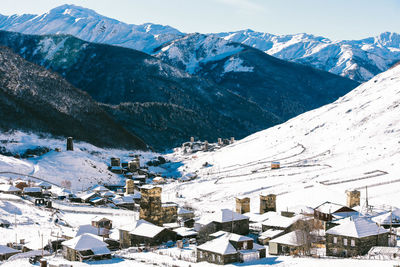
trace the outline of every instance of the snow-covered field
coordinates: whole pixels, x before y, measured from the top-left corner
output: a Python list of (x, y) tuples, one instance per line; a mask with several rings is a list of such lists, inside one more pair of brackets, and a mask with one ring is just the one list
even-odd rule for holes
[[(178, 160), (182, 160), (184, 164), (181, 171), (198, 171), (199, 178), (194, 181), (178, 184), (172, 184), (164, 186), (164, 192), (169, 195), (176, 191), (184, 197), (174, 200), (180, 203), (190, 203), (201, 212), (205, 212), (222, 208), (234, 208), (235, 196), (247, 196), (251, 198), (251, 210), (257, 212), (259, 205), (259, 194), (264, 192), (277, 194), (277, 210), (285, 210), (290, 207), (302, 204), (314, 207), (326, 201), (346, 204), (346, 190), (357, 189), (361, 190), (362, 205), (366, 194), (365, 186), (368, 186), (369, 204), (377, 206), (384, 205), (400, 206), (400, 199), (397, 194), (400, 180), (400, 66), (374, 77), (374, 78), (333, 103), (301, 115), (283, 124), (257, 133), (214, 152), (199, 152), (194, 155), (185, 155), (178, 152), (170, 156)], [(277, 170), (270, 170), (271, 161), (280, 161), (282, 167)], [(212, 167), (202, 167), (207, 161)]]

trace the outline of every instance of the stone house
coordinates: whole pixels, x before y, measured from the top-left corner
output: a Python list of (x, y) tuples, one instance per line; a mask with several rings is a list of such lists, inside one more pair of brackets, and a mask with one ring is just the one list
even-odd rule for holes
[(169, 241), (177, 241), (177, 233), (173, 231), (163, 227), (158, 226), (144, 220), (139, 220), (135, 222), (135, 223), (121, 227), (119, 230), (120, 242), (123, 247), (127, 247), (143, 245), (152, 246), (156, 246)]
[(93, 218), (91, 222), (92, 226), (93, 226), (97, 228), (102, 228), (111, 229), (112, 227), (112, 221), (109, 219), (101, 216), (97, 216)]
[(339, 225), (332, 228), (326, 231), (326, 254), (329, 256), (352, 257), (367, 254), (370, 249), (375, 246), (388, 246), (389, 238), (389, 231), (379, 226), (368, 218), (360, 217), (353, 219), (349, 218)]
[(269, 254), (272, 255), (296, 255), (300, 253), (301, 249), (305, 244), (305, 239), (303, 231), (297, 230), (296, 230), (283, 235), (269, 241)]
[(100, 237), (90, 234), (83, 234), (67, 241), (62, 242), (63, 250), (63, 255), (65, 259), (72, 261), (96, 260), (107, 259), (111, 259), (111, 253), (107, 246), (105, 242), (101, 241)]
[(42, 188), (38, 187), (24, 187), (23, 190), (23, 194), (28, 196), (35, 197), (42, 197)]
[(222, 231), (218, 231), (220, 232), (215, 233), (215, 239), (207, 242), (197, 247), (196, 254), (198, 262), (205, 261), (211, 263), (218, 264), (222, 265), (237, 262), (242, 262), (260, 259), (265, 257), (266, 253), (265, 247), (259, 245), (255, 243), (253, 243), (253, 239), (246, 236), (238, 235), (233, 233), (229, 233)]
[(221, 210), (203, 217), (198, 221), (195, 222), (194, 227), (197, 232), (204, 230), (209, 233), (213, 233), (219, 231), (223, 231), (235, 233), (241, 235), (247, 235), (249, 232), (249, 217), (243, 215), (232, 211), (228, 209), (223, 209)]

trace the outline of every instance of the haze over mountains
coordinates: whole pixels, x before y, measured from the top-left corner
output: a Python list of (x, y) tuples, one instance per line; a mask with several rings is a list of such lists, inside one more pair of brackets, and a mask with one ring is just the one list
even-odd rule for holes
[[(400, 35), (396, 33), (383, 33), (378, 36), (357, 40), (332, 41), (327, 38), (308, 34), (276, 35), (268, 33), (256, 32), (249, 30), (244, 30), (235, 32), (219, 33), (213, 34), (229, 41), (242, 43), (265, 52), (279, 58), (308, 65), (361, 82), (365, 82), (375, 75), (388, 69), (392, 64), (400, 59)], [(24, 15), (0, 16), (0, 29), (30, 34), (70, 34), (87, 41), (104, 43), (131, 48), (152, 54), (154, 50), (161, 45), (187, 35), (172, 27), (149, 23), (138, 25), (127, 24), (98, 14), (92, 10), (72, 5), (63, 5), (41, 15)]]

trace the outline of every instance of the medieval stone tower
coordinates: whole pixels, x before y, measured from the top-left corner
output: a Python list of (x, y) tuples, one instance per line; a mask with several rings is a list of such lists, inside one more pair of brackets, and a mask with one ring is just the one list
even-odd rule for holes
[(236, 212), (241, 214), (245, 213), (250, 212), (250, 198), (246, 197), (236, 197)]
[(67, 140), (67, 147), (66, 145), (67, 149), (65, 150), (69, 151), (73, 151), (74, 150), (73, 145), (73, 137), (68, 137)]
[(130, 179), (127, 179), (126, 182), (126, 194), (134, 194), (134, 187), (135, 189), (134, 181)]
[(354, 191), (346, 191), (347, 199), (347, 206), (351, 208), (355, 207), (360, 205), (360, 191), (356, 190), (352, 190)]
[(267, 213), (265, 212), (272, 211), (276, 212), (276, 195), (274, 194), (267, 194), (269, 195), (260, 194), (260, 214)]
[(140, 216), (139, 214), (140, 219), (143, 219), (157, 225), (162, 225), (162, 207), (161, 196), (162, 188), (150, 185), (146, 185), (141, 187), (140, 192), (141, 192), (140, 211)]

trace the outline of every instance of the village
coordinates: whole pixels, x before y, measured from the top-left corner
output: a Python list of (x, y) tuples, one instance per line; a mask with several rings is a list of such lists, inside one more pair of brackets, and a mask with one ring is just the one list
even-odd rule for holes
[[(131, 153), (127, 162), (115, 157), (109, 158), (109, 172), (125, 177), (125, 184), (97, 184), (82, 192), (73, 192), (67, 182), (64, 188), (32, 177), (8, 178), (3, 177), (0, 187), (1, 199), (17, 203), (24, 203), (53, 216), (51, 235), (34, 241), (7, 234), (0, 245), (0, 260), (10, 262), (14, 260), (29, 259), (30, 264), (40, 262), (41, 266), (74, 266), (74, 262), (86, 262), (119, 259), (133, 260), (156, 265), (181, 266), (164, 260), (156, 262), (150, 256), (142, 257), (142, 255), (165, 255), (170, 258), (191, 264), (204, 262), (221, 265), (237, 263), (262, 264), (264, 260), (281, 255), (297, 257), (328, 258), (350, 258), (384, 260), (394, 260), (400, 256), (400, 250), (397, 245), (400, 223), (400, 209), (392, 207), (385, 209), (375, 207), (361, 201), (360, 190), (351, 190), (342, 193), (346, 199), (346, 205), (325, 201), (314, 207), (294, 204), (285, 210), (277, 210), (277, 200), (285, 196), (266, 190), (260, 192), (257, 199), (244, 196), (234, 196), (230, 199), (231, 207), (207, 213), (199, 212), (189, 203), (185, 205), (162, 199), (163, 187), (167, 184), (192, 182), (197, 179), (197, 172), (192, 172), (178, 178), (163, 177), (159, 174), (149, 171), (148, 166), (164, 165), (168, 160), (160, 156), (146, 163), (141, 162), (140, 155)], [(218, 139), (217, 143), (195, 141), (193, 137), (176, 150), (186, 157), (195, 157), (197, 151), (213, 151), (235, 143), (235, 139)], [(6, 230), (21, 229), (23, 223), (26, 227), (39, 222), (17, 222), (17, 211), (14, 219), (0, 214), (0, 227)], [(80, 211), (88, 214), (79, 218), (74, 228), (63, 213)], [(272, 160), (268, 170), (273, 171), (281, 169), (280, 162)], [(74, 146), (72, 138), (67, 138), (66, 151), (74, 151)], [(251, 209), (255, 202), (259, 204), (258, 210)], [(180, 198), (180, 192), (176, 191), (175, 198)]]

